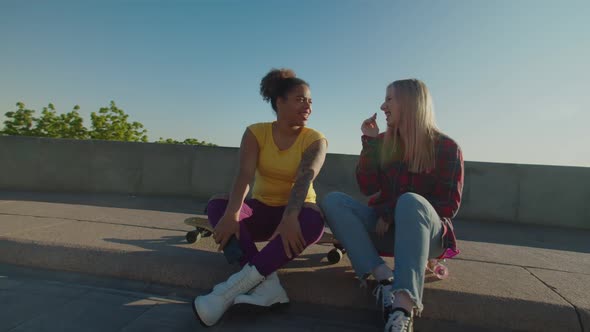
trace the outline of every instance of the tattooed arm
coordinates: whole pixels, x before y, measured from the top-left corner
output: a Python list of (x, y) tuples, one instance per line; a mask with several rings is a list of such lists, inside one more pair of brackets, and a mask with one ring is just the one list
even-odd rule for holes
[(293, 215), (298, 216), (307, 196), (310, 185), (317, 176), (318, 175), (325, 160), (327, 144), (325, 139), (320, 139), (309, 146), (305, 151), (302, 157), (297, 173), (295, 183), (291, 191), (291, 194), (286, 208), (283, 217)]
[(325, 160), (327, 148), (327, 143), (325, 139), (320, 139), (311, 144), (304, 152), (298, 169), (294, 185), (291, 190), (291, 194), (280, 224), (272, 238), (280, 234), (282, 239), (285, 252), (290, 258), (301, 253), (305, 247), (305, 241), (301, 232), (298, 216), (302, 208), (310, 186), (313, 181), (317, 176)]

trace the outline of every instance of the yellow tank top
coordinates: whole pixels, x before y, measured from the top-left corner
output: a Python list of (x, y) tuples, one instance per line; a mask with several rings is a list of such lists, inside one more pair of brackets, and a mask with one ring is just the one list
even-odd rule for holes
[[(248, 126), (249, 130), (253, 133), (257, 140), (259, 148), (259, 153), (257, 169), (255, 175), (255, 180), (252, 192), (252, 198), (256, 199), (270, 206), (283, 206), (287, 205), (301, 159), (304, 152), (312, 143), (320, 139), (325, 138), (323, 134), (305, 126), (291, 147), (285, 150), (279, 150), (274, 141), (272, 134), (272, 123), (258, 123)], [(305, 202), (316, 203), (316, 194), (312, 183), (308, 191)]]

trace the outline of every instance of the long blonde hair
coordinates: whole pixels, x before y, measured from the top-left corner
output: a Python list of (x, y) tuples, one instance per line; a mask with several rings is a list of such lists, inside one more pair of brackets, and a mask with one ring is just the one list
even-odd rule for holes
[(431, 95), (426, 85), (418, 79), (397, 80), (390, 84), (387, 89), (394, 88), (395, 96), (400, 105), (399, 121), (388, 127), (384, 139), (381, 156), (381, 162), (383, 166), (395, 159), (406, 161), (411, 172), (419, 173), (431, 171), (435, 166), (435, 143), (439, 130), (436, 125)]

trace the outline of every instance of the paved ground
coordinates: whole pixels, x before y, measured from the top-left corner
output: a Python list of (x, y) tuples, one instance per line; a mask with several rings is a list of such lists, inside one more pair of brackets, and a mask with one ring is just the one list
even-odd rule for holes
[[(0, 263), (0, 303), (5, 304), (0, 312), (0, 331), (20, 332), (59, 331), (173, 331), (177, 332), (190, 331), (283, 331), (303, 332), (312, 331), (382, 331), (382, 325), (375, 311), (340, 308), (296, 303), (279, 309), (263, 310), (245, 306), (231, 308), (216, 327), (204, 328), (195, 320), (190, 305), (191, 297), (186, 297), (186, 290), (164, 286), (154, 287), (141, 282), (133, 282), (107, 278), (99, 278), (87, 275), (18, 267)], [(474, 326), (462, 326), (451, 322), (426, 320), (417, 321), (416, 331), (473, 331)]]
[[(124, 284), (134, 280), (150, 286), (140, 292), (152, 293), (160, 287), (172, 287), (183, 290), (185, 300), (211, 287), (234, 271), (215, 250), (209, 238), (194, 245), (184, 243), (184, 233), (190, 229), (181, 222), (184, 218), (201, 211), (203, 203), (184, 198), (139, 197), (115, 195), (80, 195), (0, 192), (0, 263), (77, 272), (115, 278)], [(447, 280), (437, 281), (431, 277), (426, 280), (423, 330), (442, 326), (474, 326), (480, 328), (537, 331), (590, 331), (590, 231), (465, 221), (456, 222), (462, 253), (457, 259), (448, 262), (451, 274)], [(307, 308), (314, 308), (322, 318), (329, 312), (344, 312), (343, 317), (356, 317), (348, 312), (374, 314), (374, 303), (369, 291), (359, 289), (347, 260), (335, 265), (328, 264), (324, 257), (330, 247), (312, 246), (302, 256), (279, 271), (282, 281), (295, 304), (288, 314), (268, 315), (268, 319), (305, 320)], [(250, 327), (251, 316), (238, 312), (230, 313), (231, 322), (244, 322), (235, 326), (225, 322), (217, 328), (231, 328), (243, 325)], [(181, 305), (174, 303), (154, 306), (148, 312)], [(369, 318), (366, 328), (381, 329)]]

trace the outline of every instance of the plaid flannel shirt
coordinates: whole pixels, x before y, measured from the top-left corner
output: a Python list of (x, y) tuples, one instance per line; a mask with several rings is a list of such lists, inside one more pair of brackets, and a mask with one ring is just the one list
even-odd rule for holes
[(427, 199), (437, 212), (443, 224), (443, 247), (447, 249), (440, 258), (450, 258), (458, 254), (457, 244), (452, 222), (460, 206), (464, 176), (464, 166), (462, 153), (460, 147), (448, 136), (440, 134), (435, 144), (435, 169), (425, 173), (414, 173), (409, 171), (406, 163), (400, 160), (394, 160), (382, 168), (380, 158), (384, 135), (383, 133), (376, 137), (362, 136), (362, 149), (356, 170), (357, 181), (362, 192), (366, 195), (373, 195), (369, 200), (368, 204), (376, 210), (377, 214), (390, 224), (394, 223), (394, 211), (398, 198), (403, 194), (409, 192), (418, 194)]

